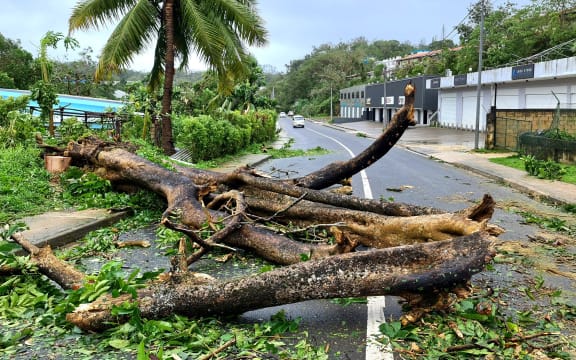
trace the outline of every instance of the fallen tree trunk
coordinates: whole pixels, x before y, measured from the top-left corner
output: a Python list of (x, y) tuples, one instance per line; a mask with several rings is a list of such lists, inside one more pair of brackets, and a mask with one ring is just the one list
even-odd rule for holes
[(30, 259), (31, 263), (37, 266), (40, 272), (58, 284), (65, 289), (75, 289), (84, 286), (85, 274), (77, 270), (71, 265), (58, 259), (53, 253), (49, 245), (42, 248), (38, 248), (23, 237), (22, 233), (13, 233), (11, 237), (25, 250), (30, 254)]
[[(428, 294), (447, 290), (466, 282), (493, 257), (491, 235), (497, 235), (500, 230), (488, 224), (494, 209), (494, 202), (489, 195), (478, 205), (454, 214), (414, 205), (386, 203), (318, 190), (336, 183), (373, 164), (393, 146), (413, 119), (414, 87), (407, 85), (405, 106), (394, 115), (389, 127), (366, 151), (349, 161), (331, 164), (318, 171), (297, 179), (278, 181), (262, 178), (249, 169), (242, 168), (227, 175), (196, 169), (170, 170), (135, 155), (132, 148), (90, 137), (70, 144), (63, 152), (79, 164), (90, 164), (96, 173), (116, 184), (135, 186), (153, 191), (166, 199), (167, 206), (160, 222), (166, 226), (180, 232), (201, 248), (194, 253), (186, 254), (184, 241), (179, 242), (180, 254), (173, 261), (172, 271), (164, 279), (140, 290), (134, 299), (126, 295), (115, 298), (105, 296), (90, 304), (83, 304), (67, 317), (70, 321), (86, 330), (100, 330), (125, 319), (112, 317), (111, 306), (135, 300), (142, 317), (158, 318), (174, 313), (192, 316), (232, 313), (312, 299), (354, 296)], [(188, 272), (187, 266), (217, 246), (246, 249), (269, 261), (286, 266), (263, 274), (226, 281), (214, 281), (205, 276)], [(328, 233), (330, 237), (315, 239), (314, 243), (302, 241), (320, 229)], [(82, 276), (72, 281), (60, 278), (63, 288), (76, 287)], [(355, 251), (359, 244), (369, 247), (369, 251)], [(200, 233), (211, 232), (208, 238), (200, 238)], [(53, 259), (55, 269), (63, 265)], [(295, 236), (296, 232), (304, 233), (301, 237)], [(75, 273), (63, 267), (63, 272)]]
[[(138, 292), (137, 302), (141, 315), (146, 318), (161, 318), (174, 313), (195, 317), (209, 315), (238, 314), (255, 309), (315, 299), (385, 295), (401, 296), (407, 293), (432, 294), (466, 283), (474, 273), (481, 271), (486, 263), (494, 256), (490, 236), (484, 233), (475, 234), (453, 240), (351, 253), (318, 260), (305, 262), (256, 275), (225, 281), (220, 281), (198, 284), (198, 277), (194, 274), (186, 273)], [(68, 315), (67, 319), (84, 330), (100, 331), (123, 319), (113, 317), (110, 311), (113, 305), (119, 305), (126, 301), (133, 301), (128, 296), (112, 298), (108, 296), (93, 303), (81, 306)]]
[(382, 135), (365, 150), (355, 157), (345, 162), (338, 162), (332, 163), (321, 169), (300, 178), (292, 180), (293, 183), (301, 187), (313, 189), (323, 189), (335, 184), (344, 179), (350, 178), (353, 175), (368, 167), (385, 155), (398, 141), (408, 126), (415, 125), (414, 114), (415, 87), (409, 82), (406, 86), (404, 92), (405, 103), (403, 107), (396, 112), (392, 120)]

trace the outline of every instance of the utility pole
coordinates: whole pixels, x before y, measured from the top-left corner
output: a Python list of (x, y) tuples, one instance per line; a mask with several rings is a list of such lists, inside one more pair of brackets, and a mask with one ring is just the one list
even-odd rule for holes
[(484, 0), (480, 0), (481, 4), (481, 9), (480, 32), (479, 48), (478, 71), (477, 94), (476, 121), (475, 126), (475, 138), (474, 149), (478, 150), (479, 146), (479, 134), (480, 120), (480, 116), (481, 84), (482, 86), (481, 78), (483, 62), (483, 53), (484, 31), (484, 17), (485, 9)]
[(383, 72), (384, 76), (383, 83), (383, 104), (382, 122), (385, 127), (387, 124), (387, 118), (386, 103), (387, 103), (386, 99), (387, 95), (386, 91), (387, 75), (387, 69), (386, 65), (384, 65)]
[(330, 90), (330, 123), (334, 122), (333, 121), (333, 88), (332, 83), (331, 81)]

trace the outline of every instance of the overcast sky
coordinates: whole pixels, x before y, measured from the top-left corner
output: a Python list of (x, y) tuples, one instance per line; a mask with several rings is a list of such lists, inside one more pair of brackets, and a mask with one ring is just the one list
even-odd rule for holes
[[(416, 0), (402, 1), (380, 0), (259, 0), (258, 9), (268, 31), (268, 43), (265, 47), (252, 49), (260, 65), (271, 65), (283, 73), (291, 60), (302, 59), (312, 52), (313, 48), (325, 44), (347, 43), (361, 36), (370, 42), (377, 40), (397, 40), (401, 42), (409, 42), (415, 45), (441, 39), (443, 34), (457, 43), (459, 38), (453, 28), (466, 17), (468, 8), (476, 0)], [(21, 41), (21, 46), (37, 57), (40, 39), (50, 30), (67, 34), (67, 22), (73, 6), (78, 0), (3, 0), (0, 15), (0, 33), (9, 39)], [(91, 47), (94, 51), (94, 58), (98, 56), (111, 30), (107, 29), (101, 32), (79, 32), (72, 34), (80, 43), (80, 49)], [(149, 72), (152, 62), (151, 50), (136, 58), (131, 69)], [(59, 60), (69, 60), (77, 57), (76, 52), (67, 54), (62, 50), (50, 50), (49, 55)], [(204, 64), (195, 60), (189, 64), (190, 70), (205, 70)], [(529, 4), (532, 0), (512, 0), (520, 6)], [(494, 5), (504, 4), (505, 0), (492, 0)]]

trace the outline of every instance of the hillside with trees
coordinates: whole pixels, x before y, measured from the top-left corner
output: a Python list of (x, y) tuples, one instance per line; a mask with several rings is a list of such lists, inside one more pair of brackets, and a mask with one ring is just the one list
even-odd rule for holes
[[(325, 116), (329, 115), (331, 88), (333, 104), (338, 104), (339, 89), (359, 84), (383, 82), (383, 65), (379, 61), (397, 56), (405, 56), (417, 50), (441, 50), (440, 55), (407, 66), (388, 74), (388, 79), (393, 80), (422, 75), (444, 75), (448, 69), (455, 75), (477, 70), (480, 33), (481, 1), (470, 6), (468, 16), (442, 39), (434, 39), (428, 44), (401, 43), (394, 40), (379, 40), (370, 42), (363, 38), (357, 38), (347, 43), (323, 44), (316, 47), (303, 59), (296, 59), (291, 61), (287, 72), (271, 79), (266, 90), (270, 94), (273, 88), (279, 111), (293, 110), (306, 116)], [(495, 8), (490, 0), (485, 2), (483, 69), (512, 65), (520, 60), (539, 54), (533, 61), (548, 60), (573, 56), (576, 50), (574, 35), (576, 31), (576, 0), (555, 0), (533, 1), (530, 5), (520, 8), (509, 2)]]
[[(458, 24), (442, 39), (432, 39), (430, 43), (413, 44), (394, 40), (381, 40), (369, 41), (363, 37), (335, 44), (320, 44), (302, 59), (292, 59), (285, 74), (264, 74), (257, 93), (260, 98), (273, 98), (277, 111), (293, 110), (306, 116), (327, 116), (330, 111), (330, 96), (337, 107), (339, 89), (359, 84), (383, 82), (383, 59), (406, 56), (418, 50), (441, 50), (440, 55), (407, 66), (388, 74), (388, 80), (399, 79), (421, 75), (443, 75), (449, 68), (454, 75), (477, 70), (480, 31), (481, 5), (479, 1), (470, 6), (466, 19)], [(493, 68), (513, 64), (518, 61), (539, 54), (534, 61), (573, 56), (575, 51), (574, 38), (576, 31), (576, 0), (546, 0), (536, 2), (520, 8), (509, 2), (494, 8), (492, 1), (485, 1), (485, 31), (483, 61), (485, 68)], [(127, 69), (112, 75), (111, 81), (94, 82), (93, 77), (98, 60), (88, 46), (78, 51), (79, 59), (67, 62), (53, 61), (54, 82), (57, 93), (112, 98), (115, 89), (127, 91), (126, 85), (148, 82), (148, 74)], [(0, 87), (22, 89), (27, 89), (39, 79), (38, 59), (21, 47), (18, 40), (8, 39), (0, 35)], [(178, 70), (175, 76), (176, 87), (182, 85), (186, 88), (198, 83), (197, 87), (205, 87), (207, 82), (215, 85), (214, 80), (203, 79), (204, 73), (200, 72), (190, 73), (185, 70)], [(177, 96), (180, 90), (174, 89)]]

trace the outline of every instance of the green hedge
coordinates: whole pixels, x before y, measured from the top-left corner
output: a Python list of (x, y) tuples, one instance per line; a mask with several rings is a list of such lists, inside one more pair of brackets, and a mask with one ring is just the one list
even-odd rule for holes
[(220, 113), (218, 118), (208, 115), (194, 117), (186, 116), (175, 118), (176, 142), (179, 147), (189, 150), (192, 155), (192, 161), (198, 161), (214, 159), (226, 155), (234, 154), (254, 143), (265, 143), (274, 139), (276, 134), (276, 113), (272, 111), (261, 111), (244, 114), (237, 112)]

